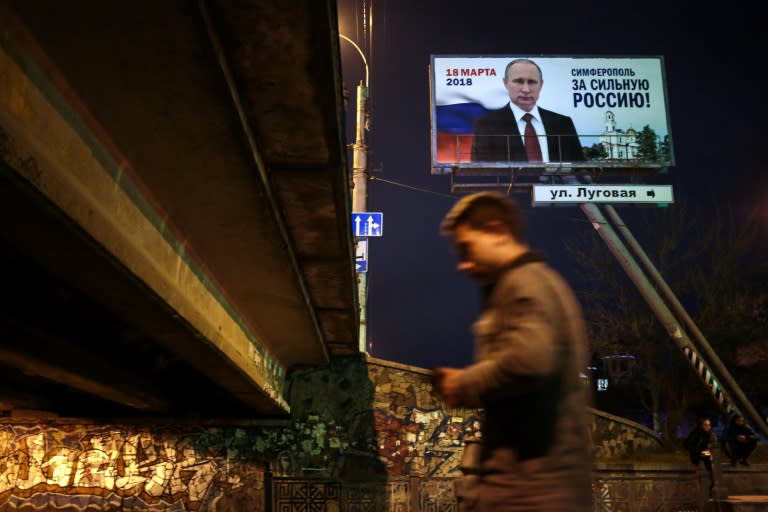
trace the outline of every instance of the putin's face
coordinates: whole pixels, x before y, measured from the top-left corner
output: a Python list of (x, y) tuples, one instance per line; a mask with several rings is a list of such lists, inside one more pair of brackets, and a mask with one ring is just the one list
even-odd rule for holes
[(536, 105), (543, 83), (537, 65), (527, 62), (517, 62), (509, 67), (503, 81), (512, 102), (526, 112), (530, 111)]

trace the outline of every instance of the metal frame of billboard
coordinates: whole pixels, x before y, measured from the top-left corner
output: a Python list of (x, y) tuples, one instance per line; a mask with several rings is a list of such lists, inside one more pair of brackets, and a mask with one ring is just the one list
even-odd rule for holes
[[(431, 174), (451, 174), (455, 176), (496, 176), (496, 182), (503, 186), (517, 183), (522, 176), (563, 175), (586, 173), (592, 176), (633, 176), (658, 174), (675, 164), (669, 117), (664, 60), (661, 56), (523, 55), (432, 55), (429, 69), (431, 133)], [(562, 158), (533, 163), (513, 157), (510, 146), (516, 143), (512, 138), (521, 138), (517, 126), (502, 134), (482, 135), (474, 133), (476, 120), (494, 110), (500, 112), (509, 108), (510, 98), (502, 80), (507, 63), (518, 58), (532, 59), (542, 70), (543, 82), (538, 107), (572, 118), (579, 144), (584, 152), (584, 160)], [(472, 160), (475, 145), (480, 137), (494, 137), (506, 140), (506, 158), (495, 155), (481, 161)], [(557, 145), (569, 135), (548, 132), (547, 139)]]

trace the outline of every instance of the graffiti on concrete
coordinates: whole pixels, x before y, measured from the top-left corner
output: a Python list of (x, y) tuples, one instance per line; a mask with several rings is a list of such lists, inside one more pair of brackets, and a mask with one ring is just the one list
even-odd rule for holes
[[(127, 432), (107, 428), (99, 429), (48, 428), (16, 426), (0, 428), (0, 503), (41, 494), (81, 495), (91, 497), (84, 501), (93, 505), (95, 500), (115, 501), (130, 498), (141, 500), (149, 510), (152, 504), (178, 504), (182, 510), (210, 509), (210, 505), (221, 498), (222, 494), (235, 492), (244, 486), (243, 478), (244, 468), (226, 458), (205, 452), (205, 446), (200, 444), (201, 436), (177, 436), (172, 433), (147, 431)], [(249, 481), (247, 486), (253, 490), (255, 482)]]

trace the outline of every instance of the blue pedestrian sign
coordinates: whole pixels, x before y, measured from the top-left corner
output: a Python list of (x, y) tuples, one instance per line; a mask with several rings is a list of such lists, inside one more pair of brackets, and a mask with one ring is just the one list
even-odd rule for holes
[(379, 212), (352, 212), (352, 227), (354, 236), (365, 237), (380, 237), (383, 233), (383, 213)]

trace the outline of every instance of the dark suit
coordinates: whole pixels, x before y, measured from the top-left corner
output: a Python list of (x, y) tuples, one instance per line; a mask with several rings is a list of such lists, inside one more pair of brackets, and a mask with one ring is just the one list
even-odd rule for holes
[[(527, 158), (518, 125), (508, 103), (505, 107), (490, 112), (476, 120), (471, 151), (471, 161), (509, 161), (526, 162)], [(582, 148), (575, 127), (571, 118), (539, 107), (539, 113), (547, 135), (549, 161), (553, 163), (580, 161), (585, 160)]]

